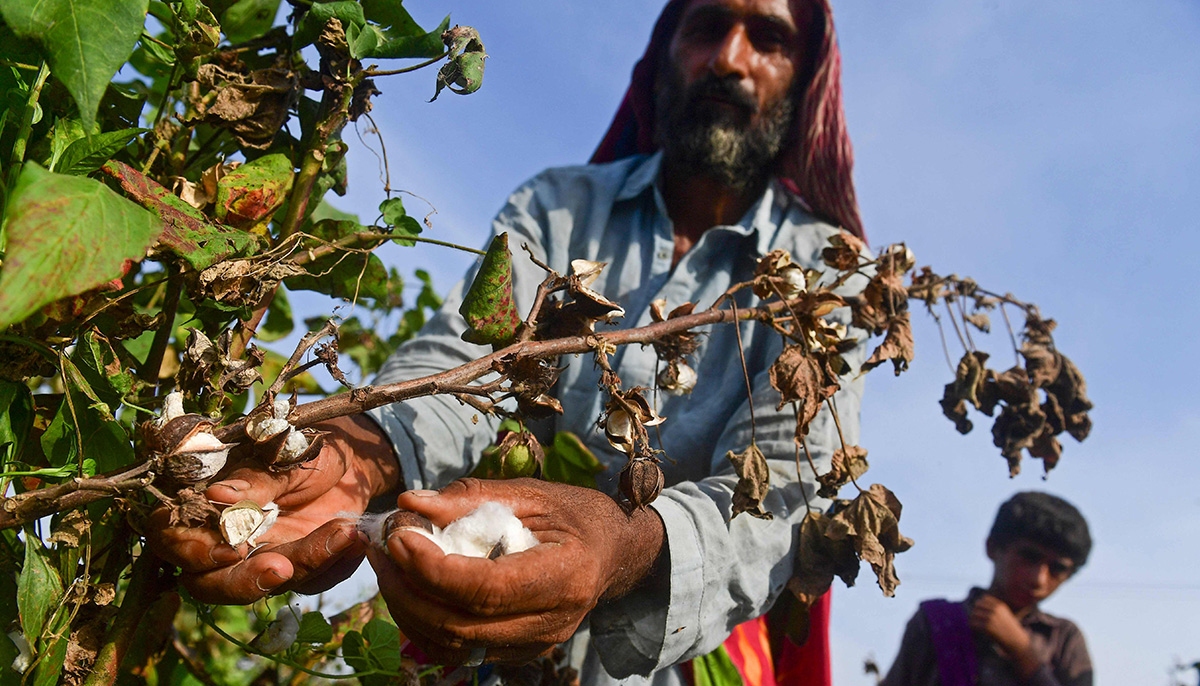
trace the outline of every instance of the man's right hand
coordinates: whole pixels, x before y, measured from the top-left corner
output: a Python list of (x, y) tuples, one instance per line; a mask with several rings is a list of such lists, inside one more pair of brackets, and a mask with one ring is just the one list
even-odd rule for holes
[(332, 420), (314, 427), (330, 433), (318, 458), (300, 467), (275, 474), (255, 465), (236, 468), (205, 491), (208, 498), (219, 506), (249, 499), (263, 506), (272, 501), (281, 509), (275, 525), (259, 539), (261, 544), (249, 557), (225, 543), (216, 529), (169, 526), (169, 510), (162, 506), (151, 515), (146, 532), (148, 546), (155, 554), (182, 568), (181, 580), (190, 593), (200, 601), (215, 604), (245, 604), (289, 590), (310, 593), (324, 591), (352, 574), (362, 561), (366, 547), (365, 539), (356, 529), (358, 517), (373, 497), (391, 491), (399, 481), (399, 470), (389, 443), (374, 422), (360, 415)]

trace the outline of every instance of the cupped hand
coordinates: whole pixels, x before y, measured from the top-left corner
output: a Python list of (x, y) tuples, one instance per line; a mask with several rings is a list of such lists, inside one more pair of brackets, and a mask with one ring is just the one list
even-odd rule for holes
[(1013, 662), (1018, 672), (1023, 678), (1027, 678), (1035, 672), (1041, 663), (1033, 650), (1030, 635), (1006, 603), (995, 596), (985, 593), (977, 599), (971, 607), (967, 622), (971, 628), (991, 638)]
[(154, 553), (181, 568), (181, 580), (190, 593), (200, 601), (217, 604), (244, 604), (288, 590), (311, 594), (325, 590), (351, 575), (361, 562), (366, 548), (365, 538), (356, 530), (357, 519), (372, 497), (393, 488), (398, 476), (395, 460), (379, 429), (367, 418), (359, 416), (332, 420), (316, 427), (330, 433), (317, 459), (288, 471), (273, 473), (251, 462), (236, 468), (208, 488), (205, 495), (219, 508), (247, 499), (262, 505), (273, 502), (280, 508), (277, 522), (260, 538), (254, 551), (230, 547), (214, 528), (171, 526), (168, 507), (160, 507), (151, 515), (146, 532), (147, 544)]
[(594, 490), (527, 479), (496, 481), (462, 479), (439, 492), (407, 492), (398, 497), (399, 508), (420, 513), (441, 527), (469, 513), (487, 500), (507, 504), (540, 541), (533, 549), (492, 559), (445, 555), (437, 545), (418, 533), (403, 528), (389, 533), (385, 550), (372, 546), (367, 555), (377, 574), (380, 589), (400, 630), (436, 662), (459, 665), (482, 656), (489, 662), (522, 663), (538, 657), (572, 636), (585, 616), (601, 599), (627, 592), (650, 572), (663, 545), (663, 524), (654, 510), (642, 509), (628, 513), (606, 495)]

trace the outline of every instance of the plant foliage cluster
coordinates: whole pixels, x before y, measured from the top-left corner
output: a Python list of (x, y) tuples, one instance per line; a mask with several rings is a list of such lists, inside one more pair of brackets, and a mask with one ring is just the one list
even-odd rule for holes
[[(513, 307), (508, 236), (495, 239), (463, 304), (468, 340), (494, 348), (456, 369), (380, 387), (354, 386), (339, 366), (347, 356), (365, 378), (441, 304), (426, 275), (407, 304), (402, 279), (372, 252), (385, 243), (442, 242), (421, 235), (430, 226), (390, 190), (371, 223), (338, 211), (325, 199), (347, 189), (345, 126), (369, 118), (378, 79), (438, 65), (431, 94), (470, 94), (480, 87), (487, 55), (477, 31), (445, 21), (431, 31), (418, 26), (399, 0), (291, 0), (279, 24), (280, 0), (0, 0), (0, 461), (0, 682), (55, 683), (242, 683), (354, 677), (365, 683), (428, 682), (446, 675), (401, 653), (399, 635), (376, 600), (331, 617), (283, 603), (224, 609), (191, 602), (176, 584), (175, 570), (141, 548), (150, 510), (168, 507), (175, 521), (216, 528), (250, 546), (274, 521), (268, 507), (233, 506), (221, 512), (202, 495), (236, 444), (254, 444), (265, 469), (295, 469), (319, 450), (323, 438), (312, 423), (437, 392), (506, 421), (475, 472), (490, 479), (530, 475), (594, 488), (600, 465), (578, 438), (563, 432), (542, 446), (523, 423), (563, 411), (553, 393), (560, 358), (573, 353), (592, 356), (608, 401), (599, 423), (612, 445), (629, 456), (619, 482), (629, 508), (648, 505), (664, 486), (653, 437), (656, 392), (689, 393), (698, 379), (688, 362), (705, 327), (752, 322), (776, 331), (787, 343), (770, 372), (782, 406), (795, 409), (797, 470), (807, 459), (807, 427), (851, 371), (841, 355), (871, 336), (883, 336), (861, 372), (888, 363), (900, 375), (914, 358), (908, 302), (923, 302), (939, 323), (950, 321), (963, 351), (941, 405), (960, 431), (969, 432), (968, 406), (995, 418), (992, 435), (1014, 474), (1025, 452), (1053, 468), (1064, 432), (1082, 441), (1090, 427), (1084, 377), (1052, 343), (1053, 324), (1029, 304), (988, 291), (969, 280), (920, 270), (904, 246), (889, 246), (873, 257), (848, 233), (832, 239), (821, 272), (803, 269), (778, 250), (762, 260), (756, 275), (707, 308), (654, 303), (652, 325), (631, 329), (605, 328), (623, 309), (589, 288), (605, 265), (577, 260), (565, 276), (548, 267), (530, 313)], [(832, 512), (811, 511), (800, 527), (796, 576), (789, 586), (802, 611), (838, 577), (852, 585), (864, 560), (889, 596), (899, 582), (892, 560), (912, 543), (899, 532), (900, 501), (882, 484), (861, 488), (867, 450), (844, 442), (819, 478), (821, 496), (836, 499)], [(762, 500), (770, 486), (764, 455), (753, 442), (729, 458), (739, 476), (733, 512), (769, 519)], [(625, 388), (607, 360), (618, 345), (652, 345), (661, 359), (657, 389)], [(996, 373), (972, 337), (990, 329), (989, 310), (1002, 313), (1018, 358), (1012, 369)], [(355, 304), (355, 318), (295, 320), (289, 296), (303, 290)], [(568, 683), (572, 674), (547, 663), (508, 675), (520, 683)], [(306, 331), (290, 358), (260, 346)], [(308, 369), (323, 366), (342, 387), (323, 389)], [(739, 310), (734, 296), (751, 289), (764, 304)], [(854, 329), (832, 324), (826, 315), (849, 307)], [(1009, 324), (1007, 307), (1025, 315), (1019, 333)], [(383, 71), (372, 61), (397, 59), (405, 66)], [(300, 405), (298, 395), (331, 395)]]

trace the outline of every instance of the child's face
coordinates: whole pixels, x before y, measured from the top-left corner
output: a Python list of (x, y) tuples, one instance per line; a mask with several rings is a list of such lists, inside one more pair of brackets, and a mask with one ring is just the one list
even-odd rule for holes
[(1053, 594), (1062, 583), (1071, 576), (1075, 566), (1071, 560), (1042, 545), (1026, 539), (1019, 539), (1006, 546), (988, 545), (988, 556), (994, 563), (994, 575), (990, 591), (1016, 611), (1035, 605)]

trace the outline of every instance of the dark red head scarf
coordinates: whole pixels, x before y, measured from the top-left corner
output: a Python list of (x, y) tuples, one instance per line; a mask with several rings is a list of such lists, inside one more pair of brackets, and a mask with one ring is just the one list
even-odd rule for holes
[[(808, 56), (808, 64), (798, 72), (799, 77), (807, 79), (807, 86), (800, 89), (801, 100), (797, 107), (796, 128), (789, 147), (780, 154), (778, 174), (783, 185), (802, 199), (816, 215), (860, 237), (865, 237), (851, 176), (853, 154), (845, 123), (840, 77), (840, 58), (829, 0), (789, 0), (798, 23), (808, 23), (810, 30), (799, 31), (799, 39), (807, 42), (800, 53)], [(593, 163), (610, 162), (630, 155), (655, 152), (654, 83), (661, 57), (671, 41), (688, 0), (670, 0), (657, 21), (647, 50), (635, 67), (631, 84), (609, 129), (591, 159)]]

